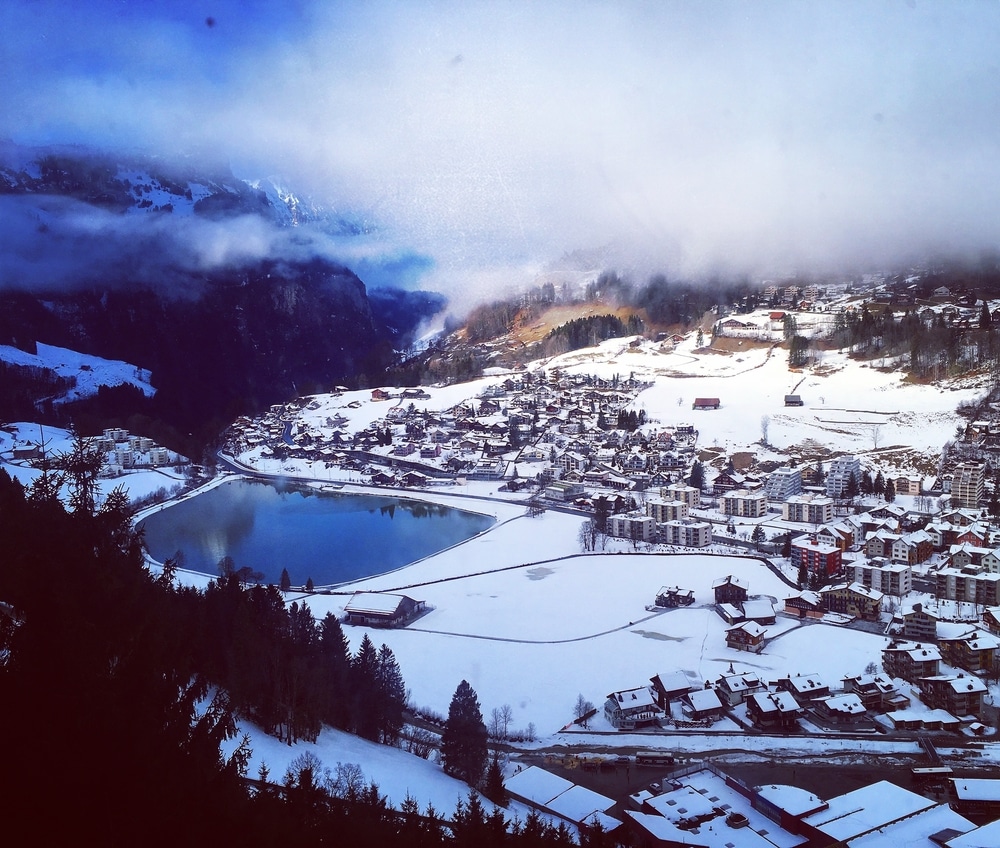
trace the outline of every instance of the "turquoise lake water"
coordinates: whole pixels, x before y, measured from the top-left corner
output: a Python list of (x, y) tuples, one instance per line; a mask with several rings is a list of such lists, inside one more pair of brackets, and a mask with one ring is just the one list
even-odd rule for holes
[(282, 568), (287, 568), (293, 585), (303, 585), (310, 576), (317, 587), (388, 572), (476, 535), (496, 522), (493, 517), (403, 498), (377, 495), (343, 495), (323, 493), (304, 487), (281, 487), (262, 481), (240, 480), (229, 482), (151, 515), (141, 522), (149, 552), (160, 563), (180, 551), (184, 568), (216, 576), (220, 559), (229, 555), (237, 568), (247, 567), (263, 574), (264, 583), (279, 583)]

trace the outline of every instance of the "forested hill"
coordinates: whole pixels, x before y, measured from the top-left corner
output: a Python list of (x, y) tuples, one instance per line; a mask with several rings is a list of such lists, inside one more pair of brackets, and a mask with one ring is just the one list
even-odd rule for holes
[(324, 721), (392, 745), (402, 726), (403, 678), (390, 650), (365, 641), (354, 658), (334, 617), (315, 622), (305, 605), (285, 606), (276, 588), (244, 585), (240, 568), (228, 567), (208, 592), (178, 588), (146, 571), (124, 497), (113, 493), (95, 515), (82, 508), (69, 514), (55, 496), (54, 479), (44, 474), (27, 492), (0, 469), (0, 536), (5, 542), (0, 564), (0, 701), (7, 730), (4, 747), (4, 833), (10, 844), (464, 846), (571, 845), (566, 830), (553, 830), (533, 816), (514, 829), (505, 826), (502, 814), (489, 814), (473, 795), (455, 811), (421, 810), (411, 803), (391, 810), (375, 785), (330, 783), (316, 769), (316, 758), (300, 757), (285, 775), (246, 774), (247, 739), (226, 759), (219, 744), (236, 733), (235, 716), (250, 716), (285, 739), (312, 738)]

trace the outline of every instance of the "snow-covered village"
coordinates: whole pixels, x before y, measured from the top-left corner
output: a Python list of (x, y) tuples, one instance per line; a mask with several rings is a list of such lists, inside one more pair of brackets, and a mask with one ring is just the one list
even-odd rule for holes
[[(160, 514), (176, 491), (184, 502), (245, 475), (300, 485), (335, 499), (377, 490), (489, 516), (487, 530), (402, 568), (343, 584), (281, 587), (285, 601), (341, 620), (352, 647), (365, 635), (390, 648), (407, 675), (407, 713), (422, 742), (388, 750), (327, 727), (314, 741), (280, 742), (243, 722), (254, 743), (250, 766), (281, 773), (307, 749), (329, 768), (353, 764), (397, 806), (407, 798), (444, 810), (463, 797), (462, 785), (439, 769), (435, 745), (456, 680), (467, 680), (478, 695), (492, 743), (501, 751), (509, 816), (541, 815), (576, 832), (594, 827), (650, 845), (713, 844), (716, 831), (735, 845), (875, 844), (875, 835), (897, 845), (902, 833), (972, 832), (996, 806), (997, 781), (985, 776), (1000, 758), (996, 703), (1000, 695), (1000, 527), (992, 479), (994, 412), (982, 399), (991, 384), (977, 373), (928, 385), (908, 384), (900, 371), (829, 350), (794, 368), (779, 338), (731, 341), (725, 321), (663, 339), (625, 337), (456, 385), (333, 391), (274, 406), (260, 418), (240, 418), (227, 430), (221, 473), (199, 488), (185, 457), (162, 455), (146, 438), (113, 429), (90, 441), (102, 454), (101, 486), (125, 485), (135, 501), (157, 501), (136, 516)], [(743, 769), (774, 761), (871, 772), (870, 784), (830, 798), (788, 780), (756, 786), (739, 777)], [(6, 427), (0, 452), (6, 471), (29, 486), (40, 472), (39, 445), (69, 446), (71, 434), (22, 424)], [(786, 312), (819, 335), (829, 316), (807, 309)], [(180, 568), (174, 579), (205, 588), (214, 577)], [(903, 786), (875, 783), (880, 768)]]
[(142, 3), (6, 0), (0, 8), (0, 328), (0, 702), (6, 723), (3, 834), (11, 844), (353, 846), (360, 848), (997, 848), (1000, 838), (1000, 114), (1000, 3), (568, 0)]

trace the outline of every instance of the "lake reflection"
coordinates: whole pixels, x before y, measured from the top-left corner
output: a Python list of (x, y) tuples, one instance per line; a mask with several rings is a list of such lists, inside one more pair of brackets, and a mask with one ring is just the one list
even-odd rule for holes
[(310, 576), (317, 586), (362, 578), (395, 569), (477, 534), (494, 523), (494, 518), (434, 504), (378, 495), (332, 495), (301, 487), (280, 487), (261, 481), (241, 480), (229, 482), (151, 515), (141, 523), (150, 554), (161, 562), (180, 551), (184, 568), (217, 575), (219, 560), (229, 555), (238, 569), (245, 566), (264, 575), (264, 582), (278, 583), (283, 567), (287, 569), (293, 585), (303, 585)]

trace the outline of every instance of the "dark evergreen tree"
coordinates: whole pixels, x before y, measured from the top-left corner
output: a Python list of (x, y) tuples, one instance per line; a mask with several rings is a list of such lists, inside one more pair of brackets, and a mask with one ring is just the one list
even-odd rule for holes
[(314, 585), (313, 580), (310, 575), (307, 579), (305, 586), (306, 592), (314, 592)]
[(797, 578), (797, 582), (800, 589), (806, 589), (809, 584), (809, 573), (807, 563), (805, 559), (802, 559), (799, 565)]
[(407, 698), (405, 684), (397, 662), (392, 651), (387, 645), (383, 644), (379, 650), (377, 661), (377, 702), (376, 707), (379, 719), (378, 727), (379, 739), (383, 744), (396, 745), (404, 723), (404, 713)]
[(290, 590), (291, 586), (291, 580), (287, 568), (283, 568), (281, 573), (279, 585), (281, 590), (286, 592)]
[(688, 480), (688, 485), (700, 490), (703, 488), (704, 482), (704, 471), (703, 466), (700, 460), (696, 459), (692, 465)]
[(886, 481), (880, 469), (875, 476), (873, 483), (873, 493), (878, 496), (882, 497), (885, 493)]
[(896, 494), (896, 489), (893, 481), (891, 478), (886, 480), (884, 490), (884, 497), (887, 502), (891, 503), (895, 500)]
[(378, 684), (378, 652), (366, 633), (362, 639), (358, 652), (352, 663), (351, 674), (353, 697), (353, 727), (357, 735), (377, 742), (379, 735)]
[(472, 786), (478, 785), (486, 765), (488, 732), (482, 716), (477, 694), (467, 681), (462, 680), (454, 693), (441, 739), (441, 756), (445, 772), (462, 780)]
[(489, 760), (484, 779), (483, 793), (488, 799), (501, 806), (506, 806), (507, 796), (503, 781), (503, 774), (499, 758), (499, 752), (495, 750)]
[(844, 489), (844, 496), (846, 500), (853, 501), (859, 495), (859, 484), (855, 472), (851, 471)]
[(786, 558), (790, 558), (792, 553), (792, 535), (789, 530), (784, 536), (781, 555)]
[(862, 495), (871, 495), (874, 491), (874, 483), (871, 475), (869, 471), (865, 470), (862, 475), (859, 485), (859, 490)]
[(757, 547), (759, 549), (762, 542), (765, 540), (766, 536), (764, 529), (760, 524), (757, 524), (752, 532), (751, 540)]

